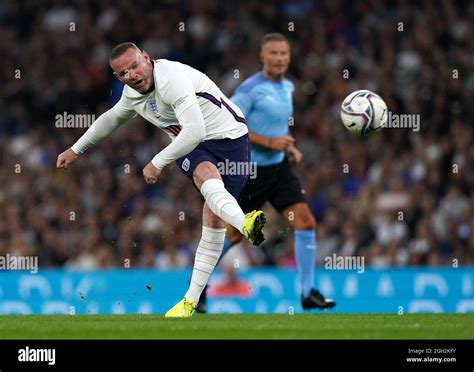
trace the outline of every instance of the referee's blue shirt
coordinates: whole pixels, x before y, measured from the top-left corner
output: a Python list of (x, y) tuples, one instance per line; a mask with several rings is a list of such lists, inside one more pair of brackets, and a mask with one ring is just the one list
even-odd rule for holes
[[(242, 111), (246, 119), (249, 131), (268, 137), (279, 137), (288, 135), (289, 131), (289, 121), (293, 112), (292, 94), (294, 90), (294, 86), (292, 82), (285, 78), (280, 82), (274, 82), (266, 78), (262, 72), (258, 72), (247, 79), (237, 88), (231, 99)], [(257, 163), (257, 166), (268, 166), (277, 164), (283, 161), (285, 154), (283, 151), (276, 151), (260, 146), (252, 144), (251, 149), (251, 161)]]

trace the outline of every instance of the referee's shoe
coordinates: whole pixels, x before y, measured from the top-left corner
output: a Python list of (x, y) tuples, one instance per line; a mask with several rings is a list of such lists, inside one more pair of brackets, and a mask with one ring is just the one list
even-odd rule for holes
[(335, 301), (331, 299), (327, 299), (317, 290), (313, 288), (310, 292), (308, 296), (301, 296), (301, 303), (304, 310), (316, 309), (328, 309), (332, 308), (336, 305)]

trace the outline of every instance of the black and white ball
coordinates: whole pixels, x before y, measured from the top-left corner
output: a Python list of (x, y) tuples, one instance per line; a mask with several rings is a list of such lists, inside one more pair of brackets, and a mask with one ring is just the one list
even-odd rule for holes
[(387, 111), (387, 106), (383, 99), (378, 95), (368, 90), (358, 90), (348, 95), (344, 100), (341, 106), (341, 119), (345, 127), (351, 132), (360, 136), (368, 137), (380, 131), (387, 123), (388, 112)]

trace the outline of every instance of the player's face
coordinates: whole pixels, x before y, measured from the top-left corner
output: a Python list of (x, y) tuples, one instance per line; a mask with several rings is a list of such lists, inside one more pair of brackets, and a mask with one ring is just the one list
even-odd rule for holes
[(273, 80), (278, 81), (282, 79), (288, 68), (290, 61), (290, 53), (289, 44), (285, 41), (268, 41), (262, 48), (260, 56), (263, 64), (263, 70), (265, 74)]
[(145, 51), (141, 52), (132, 48), (130, 48), (118, 58), (113, 60), (110, 64), (116, 77), (132, 88), (141, 93), (147, 92), (153, 83), (153, 70), (150, 58)]

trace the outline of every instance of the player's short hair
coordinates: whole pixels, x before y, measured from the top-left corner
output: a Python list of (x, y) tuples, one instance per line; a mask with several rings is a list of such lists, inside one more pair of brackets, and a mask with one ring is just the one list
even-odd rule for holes
[(118, 58), (124, 54), (128, 49), (134, 49), (140, 52), (140, 49), (134, 43), (130, 42), (126, 42), (124, 43), (118, 44), (118, 45), (114, 47), (109, 56), (109, 62), (110, 62)]
[(274, 41), (283, 41), (289, 43), (288, 39), (282, 34), (280, 33), (275, 33), (269, 33), (263, 36), (262, 40), (261, 41), (261, 48), (263, 48), (264, 47), (266, 43)]

